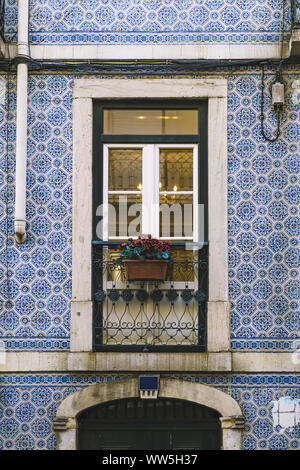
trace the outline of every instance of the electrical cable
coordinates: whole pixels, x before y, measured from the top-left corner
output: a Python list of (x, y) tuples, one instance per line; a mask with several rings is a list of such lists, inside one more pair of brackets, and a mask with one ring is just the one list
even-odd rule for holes
[[(260, 116), (261, 124), (261, 132), (265, 140), (269, 142), (275, 142), (279, 137), (281, 133), (280, 128), (280, 107), (276, 105), (277, 124), (277, 128), (275, 137), (272, 138), (267, 136), (265, 132), (264, 125), (265, 116), (264, 115), (264, 89), (265, 85), (264, 80), (264, 65), (262, 65), (261, 70), (261, 112)], [(281, 72), (277, 72), (277, 78), (279, 76), (278, 74)]]
[[(150, 72), (157, 73), (161, 71), (161, 67), (165, 67), (167, 71), (181, 71), (186, 72), (212, 70), (221, 68), (225, 70), (233, 68), (256, 66), (260, 66), (264, 64), (272, 66), (277, 65), (282, 66), (283, 63), (298, 63), (298, 60), (289, 58), (283, 59), (269, 59), (233, 60), (147, 60), (143, 59), (135, 60), (77, 60), (72, 59), (52, 60), (39, 60), (30, 58), (28, 61), (29, 70), (34, 71), (59, 70), (90, 71), (93, 69), (104, 72), (106, 71), (118, 73), (121, 71), (139, 71), (145, 67), (149, 67), (148, 73)], [(11, 61), (12, 70), (16, 66), (18, 58), (14, 58), (10, 60), (2, 59), (0, 63), (0, 70), (7, 70)]]

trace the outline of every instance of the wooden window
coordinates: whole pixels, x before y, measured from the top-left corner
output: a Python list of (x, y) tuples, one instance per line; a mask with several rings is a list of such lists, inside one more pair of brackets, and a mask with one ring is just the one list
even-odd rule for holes
[(143, 101), (129, 102), (126, 100), (118, 102), (94, 102), (94, 157), (93, 171), (94, 215), (94, 240), (124, 240), (142, 233), (149, 233), (153, 236), (163, 239), (194, 242), (207, 240), (207, 144), (206, 101), (196, 103), (186, 100), (167, 101), (164, 108), (161, 101)]

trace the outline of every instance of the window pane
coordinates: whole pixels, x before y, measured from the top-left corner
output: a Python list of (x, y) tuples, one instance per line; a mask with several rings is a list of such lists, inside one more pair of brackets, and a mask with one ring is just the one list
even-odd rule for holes
[(193, 191), (193, 149), (160, 149), (160, 187), (161, 191)]
[(141, 190), (142, 180), (142, 149), (132, 149), (124, 148), (112, 149), (109, 149), (109, 190), (118, 190), (125, 191), (130, 190), (132, 191)]
[(142, 135), (146, 134), (151, 135), (169, 134), (173, 135), (180, 134), (193, 135), (198, 134), (198, 110), (167, 110), (131, 109), (127, 110), (121, 109), (104, 110), (104, 134), (112, 134), (121, 135), (125, 134), (134, 135)]
[(126, 195), (122, 195), (110, 194), (108, 198), (109, 210), (108, 218), (109, 222), (108, 235), (110, 239), (116, 237), (124, 237), (124, 239), (140, 235), (141, 231), (142, 203), (142, 194), (138, 194), (134, 195), (130, 194)]
[(193, 238), (193, 195), (168, 195), (160, 194), (160, 237), (178, 238), (183, 237)]

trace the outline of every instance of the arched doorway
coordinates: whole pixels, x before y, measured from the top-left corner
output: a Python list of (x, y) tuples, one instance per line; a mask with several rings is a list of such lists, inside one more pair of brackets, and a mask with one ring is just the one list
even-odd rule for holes
[(217, 450), (221, 448), (221, 438), (222, 434), (220, 420), (221, 415), (215, 410), (199, 404), (183, 400), (163, 398), (155, 400), (144, 400), (137, 398), (124, 399), (111, 401), (94, 406), (84, 410), (78, 415), (77, 448), (81, 450), (117, 449), (122, 450), (171, 450)]
[[(139, 397), (138, 386), (138, 377), (129, 378), (91, 385), (75, 392), (66, 397), (60, 405), (57, 410), (56, 416), (53, 422), (53, 429), (56, 434), (58, 450), (73, 450), (78, 449), (78, 417), (86, 410), (98, 405), (113, 401)], [(207, 407), (216, 411), (221, 415), (222, 439), (222, 450), (240, 450), (242, 442), (242, 433), (244, 426), (244, 418), (237, 402), (229, 395), (213, 387), (189, 381), (161, 377), (160, 382), (159, 399), (163, 398), (187, 401)]]

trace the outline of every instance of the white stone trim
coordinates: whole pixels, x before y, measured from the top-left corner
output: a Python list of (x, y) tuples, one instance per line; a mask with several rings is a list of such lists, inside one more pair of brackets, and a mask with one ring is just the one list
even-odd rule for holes
[[(230, 302), (226, 301), (209, 301), (207, 304), (207, 329), (208, 333), (207, 338), (207, 350), (210, 352), (216, 352), (227, 351), (230, 343)], [(213, 279), (211, 279), (212, 276), (210, 275), (210, 282), (213, 283)], [(210, 261), (212, 257), (211, 255)]]
[[(73, 96), (74, 100), (73, 111), (74, 134), (73, 143), (73, 256), (72, 307), (71, 330), (71, 352), (92, 351), (92, 335), (88, 332), (92, 331), (91, 274), (92, 209), (91, 173), (92, 163), (92, 99), (151, 98), (159, 99), (170, 98), (208, 98), (208, 123), (209, 209), (209, 292), (208, 351), (229, 351), (230, 346), (229, 337), (228, 273), (227, 260), (228, 245), (227, 240), (227, 80), (223, 79), (76, 79), (74, 83)], [(216, 335), (216, 323), (222, 326)]]
[(240, 414), (236, 416), (228, 416), (220, 418), (222, 428), (223, 446), (223, 450), (241, 450), (242, 446), (242, 431), (244, 428), (245, 419)]
[[(240, 408), (237, 402), (229, 395), (215, 388), (197, 383), (177, 379), (161, 378), (160, 383), (159, 397), (180, 399), (189, 401), (212, 408), (222, 414), (221, 423), (223, 434), (222, 446), (223, 450), (239, 450), (241, 447), (241, 441), (243, 425), (243, 416)], [(93, 385), (71, 394), (61, 403), (57, 410), (56, 417), (54, 421), (54, 428), (57, 438), (57, 450), (76, 450), (76, 432), (77, 422), (76, 418), (80, 412), (87, 408), (109, 401), (120, 399), (138, 397), (138, 382), (137, 378), (128, 379)]]
[[(227, 235), (228, 231), (227, 222), (227, 95), (220, 97), (208, 97), (208, 206), (209, 219), (208, 223), (209, 243), (209, 302), (228, 302), (228, 246)], [(225, 315), (225, 312), (219, 310), (219, 315)]]
[(72, 287), (73, 301), (86, 302), (91, 300), (91, 251), (92, 229), (92, 140), (93, 118), (92, 100), (87, 98), (77, 99), (75, 98), (73, 104), (73, 164), (72, 229), (73, 244), (72, 249)]
[(190, 44), (152, 45), (154, 44), (138, 45), (42, 45), (31, 45), (30, 48), (31, 57), (36, 60), (127, 60), (179, 60), (184, 59), (188, 60), (239, 59), (260, 59), (288, 57), (289, 49), (288, 43), (283, 44), (283, 52), (281, 43), (269, 44), (228, 44), (230, 43), (218, 44), (200, 44), (196, 45)]
[(300, 373), (300, 365), (297, 352), (283, 353), (274, 353), (256, 352), (250, 353), (232, 352), (171, 354), (167, 353), (124, 353), (101, 352), (95, 353), (81, 352), (25, 352), (7, 352), (0, 363), (0, 373), (16, 373), (39, 372), (43, 373), (60, 372), (102, 372), (103, 374), (135, 371), (160, 372), (199, 373), (203, 372), (220, 373), (225, 372), (244, 373)]
[(221, 79), (213, 79), (209, 78), (201, 79), (159, 79), (155, 78), (151, 79), (91, 79), (74, 79), (73, 95), (74, 99), (95, 99), (150, 98), (156, 99), (179, 98), (193, 99), (210, 98), (227, 98), (227, 80), (223, 78)]

